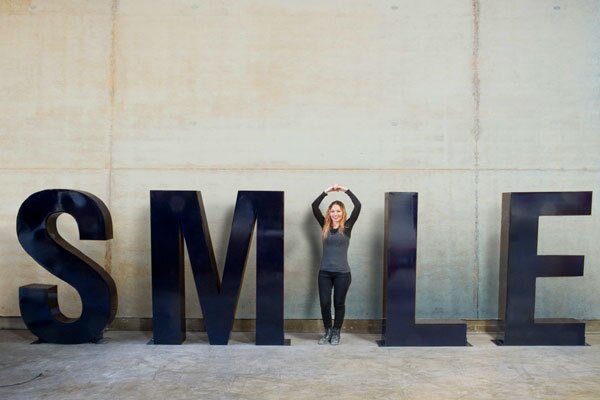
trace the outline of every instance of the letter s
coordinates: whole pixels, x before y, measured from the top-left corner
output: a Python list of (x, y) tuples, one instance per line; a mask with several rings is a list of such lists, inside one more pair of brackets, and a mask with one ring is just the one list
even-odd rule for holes
[(72, 344), (99, 340), (105, 327), (113, 320), (117, 309), (117, 293), (114, 281), (98, 264), (63, 239), (58, 233), (56, 222), (60, 214), (67, 213), (74, 217), (78, 225), (80, 240), (106, 240), (112, 238), (112, 222), (108, 208), (100, 199), (89, 193), (79, 191), (60, 189), (52, 189), (34, 193), (23, 202), (17, 216), (17, 233), (18, 239), (24, 249), (34, 260), (51, 273), (75, 288), (80, 296), (82, 303), (82, 313), (79, 319), (69, 318), (61, 313), (58, 305), (56, 285), (32, 284), (18, 288), (21, 314), (26, 325), (42, 342)]

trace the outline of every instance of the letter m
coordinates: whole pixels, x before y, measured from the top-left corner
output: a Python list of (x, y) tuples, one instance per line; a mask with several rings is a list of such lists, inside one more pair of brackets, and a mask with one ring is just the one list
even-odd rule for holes
[(253, 233), (257, 225), (256, 286), (256, 345), (285, 345), (283, 321), (284, 300), (283, 217), (283, 205), (284, 193), (277, 191), (239, 191), (237, 197), (222, 280), (219, 276), (201, 194), (195, 191), (150, 191), (151, 217), (153, 337), (155, 344), (181, 344), (185, 339), (185, 312), (184, 257), (183, 245), (185, 240), (206, 329), (210, 344), (227, 344), (233, 325)]

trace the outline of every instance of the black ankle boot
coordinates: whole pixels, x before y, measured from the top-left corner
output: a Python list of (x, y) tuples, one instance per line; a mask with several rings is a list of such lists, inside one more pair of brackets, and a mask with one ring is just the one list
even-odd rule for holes
[(338, 345), (340, 341), (340, 329), (338, 328), (333, 328), (332, 331), (330, 341), (331, 345)]
[(332, 329), (330, 328), (326, 328), (325, 331), (324, 335), (319, 339), (318, 344), (321, 345), (329, 343), (331, 339), (332, 333)]

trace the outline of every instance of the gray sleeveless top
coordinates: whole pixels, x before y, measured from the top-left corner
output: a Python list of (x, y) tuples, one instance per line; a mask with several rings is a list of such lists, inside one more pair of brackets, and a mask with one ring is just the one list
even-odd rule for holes
[[(344, 232), (342, 233), (337, 229), (331, 229), (326, 239), (323, 240), (323, 252), (320, 265), (320, 270), (324, 271), (345, 273), (350, 272), (350, 267), (348, 263), (347, 255), (352, 228), (360, 213), (361, 203), (351, 191), (347, 189), (346, 193), (353, 202), (354, 208), (344, 227)], [(327, 194), (324, 191), (312, 204), (313, 213), (322, 228), (324, 224), (325, 219), (319, 208), (320, 204)]]

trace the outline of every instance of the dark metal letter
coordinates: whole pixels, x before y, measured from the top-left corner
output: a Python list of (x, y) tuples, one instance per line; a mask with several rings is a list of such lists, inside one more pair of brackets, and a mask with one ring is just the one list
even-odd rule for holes
[(381, 345), (386, 346), (462, 346), (466, 345), (466, 324), (459, 321), (438, 321), (432, 320), (415, 323), (416, 291), (417, 219), (418, 193), (386, 193), (385, 204), (386, 213), (385, 218), (385, 245), (384, 262), (385, 268), (384, 281), (384, 328)]
[(502, 230), (500, 270), (500, 288), (499, 317), (505, 321), (505, 332), (503, 344), (508, 345), (585, 345), (585, 324), (568, 320), (546, 319), (534, 320), (536, 277), (583, 276), (584, 256), (537, 256), (539, 215), (591, 215), (592, 192), (547, 192), (543, 193), (503, 193), (502, 208)]
[(105, 327), (113, 320), (117, 309), (117, 293), (114, 281), (98, 264), (67, 242), (59, 235), (56, 224), (58, 216), (63, 213), (71, 214), (77, 222), (81, 240), (106, 240), (112, 238), (112, 223), (109, 211), (103, 202), (92, 194), (80, 191), (56, 189), (34, 193), (23, 202), (17, 216), (17, 233), (18, 239), (25, 251), (44, 268), (76, 289), (82, 300), (82, 313), (79, 319), (68, 318), (61, 313), (57, 299), (57, 289), (56, 285), (32, 284), (18, 288), (21, 314), (26, 326), (43, 342), (69, 344), (81, 343), (99, 340)]
[(203, 314), (205, 327), (211, 344), (227, 344), (233, 324), (253, 232), (257, 223), (256, 340), (257, 345), (285, 345), (283, 311), (284, 304), (283, 213), (283, 192), (251, 191), (238, 192), (222, 281), (219, 277), (201, 194), (194, 191), (151, 191), (152, 271), (154, 344), (181, 344), (185, 339), (185, 303), (183, 247), (185, 237), (197, 291)]

